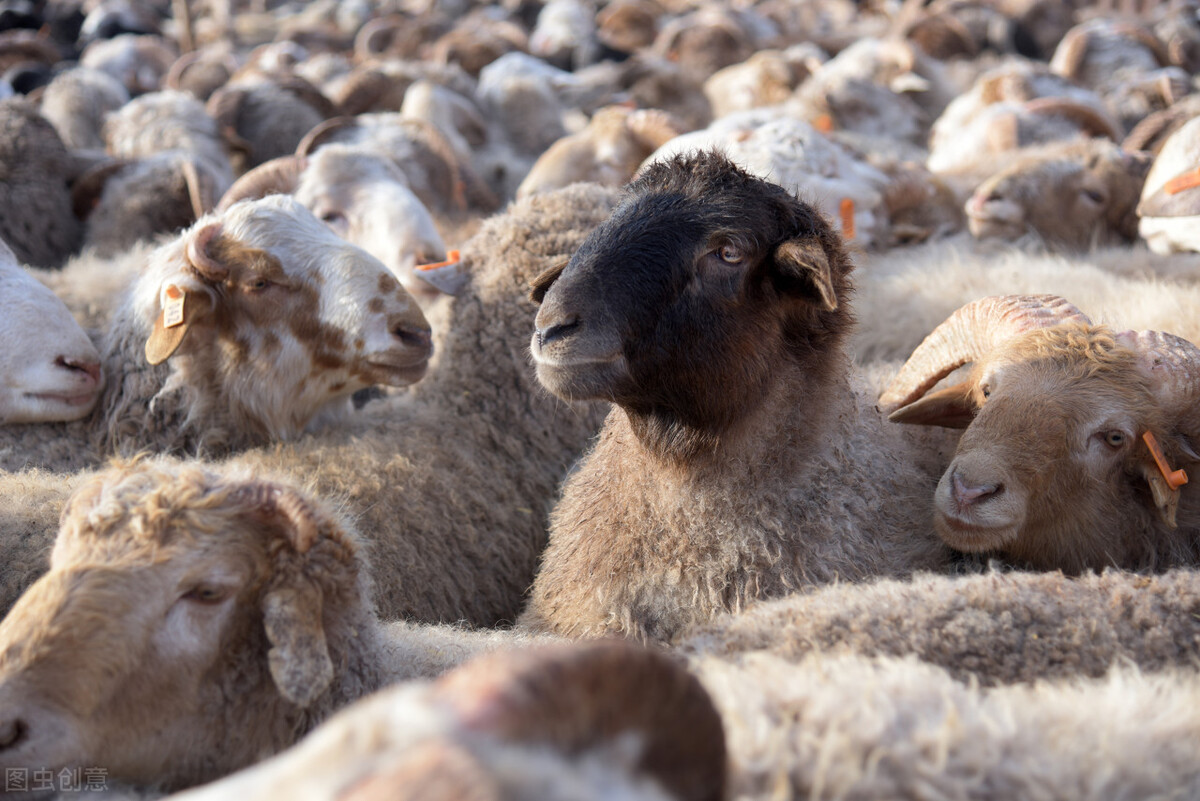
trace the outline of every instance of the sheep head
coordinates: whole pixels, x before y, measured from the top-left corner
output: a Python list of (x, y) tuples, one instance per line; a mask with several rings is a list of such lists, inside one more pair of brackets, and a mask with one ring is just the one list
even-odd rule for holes
[[(331, 513), (288, 486), (257, 478), (219, 475), (193, 465), (143, 461), (116, 465), (83, 484), (67, 503), (48, 572), (23, 595), (0, 626), (0, 766), (103, 766), (114, 780), (169, 789), (211, 779), (290, 744), (344, 698), (332, 683), (334, 666), (346, 670), (370, 617), (354, 542)], [(366, 673), (358, 679), (369, 685), (374, 675)]]
[(1047, 244), (1070, 249), (1083, 249), (1111, 237), (1112, 231), (1129, 240), (1137, 235), (1136, 205), (1151, 162), (1144, 154), (1126, 152), (1113, 143), (1097, 139), (1088, 141), (1049, 145), (1023, 158), (990, 178), (980, 185), (965, 206), (970, 232), (978, 238), (996, 237), (1015, 238), (1030, 233), (1038, 234)]
[(540, 382), (564, 400), (608, 400), (625, 408), (652, 450), (682, 449), (677, 455), (714, 447), (716, 438), (756, 408), (773, 382), (777, 363), (789, 361), (824, 376), (830, 351), (835, 349), (851, 319), (846, 301), (851, 264), (838, 237), (819, 213), (780, 187), (751, 176), (718, 153), (701, 153), (652, 164), (630, 186), (614, 214), (588, 237), (567, 264), (534, 280), (532, 297), (541, 303), (531, 347)]
[[(935, 526), (946, 543), (962, 551), (996, 552), (1039, 569), (1080, 570), (1107, 566), (1144, 567), (1174, 558), (1163, 532), (1175, 527), (1181, 489), (1168, 483), (1143, 435), (1149, 433), (1166, 450), (1169, 463), (1196, 460), (1189, 438), (1198, 432), (1191, 414), (1200, 373), (1200, 350), (1182, 340), (1152, 332), (1116, 334), (1092, 323), (1065, 300), (1051, 296), (985, 298), (960, 309), (921, 344), (880, 400), (892, 421), (967, 428), (935, 494)], [(961, 383), (929, 393), (938, 380), (968, 362), (974, 365)]]
[(172, 359), (175, 385), (188, 388), (200, 402), (223, 402), (270, 437), (283, 439), (300, 431), (317, 412), (360, 389), (375, 384), (404, 386), (422, 378), (432, 351), (430, 328), (418, 306), (380, 262), (337, 237), (290, 197), (274, 196), (236, 205), (217, 217), (205, 217), (176, 241), (158, 250), (134, 289), (133, 310), (146, 324), (145, 358), (153, 365)]
[(58, 297), (21, 268), (14, 253), (0, 239), (0, 305), (5, 309), (0, 318), (0, 342), (5, 343), (0, 361), (0, 425), (75, 420), (85, 417), (95, 406), (104, 384), (99, 355), (94, 345)]

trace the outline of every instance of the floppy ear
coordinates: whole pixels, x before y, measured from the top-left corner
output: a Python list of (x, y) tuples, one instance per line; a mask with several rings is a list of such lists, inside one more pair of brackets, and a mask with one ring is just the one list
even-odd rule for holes
[(776, 247), (773, 255), (775, 267), (773, 276), (777, 287), (783, 292), (808, 298), (827, 311), (837, 310), (839, 301), (833, 286), (832, 270), (827, 256), (820, 244), (809, 239), (796, 239), (786, 241)]
[(184, 340), (193, 323), (211, 309), (211, 299), (193, 281), (197, 278), (206, 283), (216, 283), (228, 276), (228, 268), (214, 260), (208, 252), (208, 246), (212, 239), (220, 233), (220, 223), (210, 223), (191, 234), (184, 252), (187, 264), (186, 275), (180, 281), (165, 284), (160, 293), (160, 310), (144, 348), (147, 361), (153, 365), (159, 364), (174, 354)]
[(562, 273), (570, 261), (564, 261), (544, 271), (533, 279), (530, 283), (530, 289), (529, 298), (535, 303), (540, 305), (549, 289)]
[(933, 425), (950, 428), (966, 428), (974, 418), (977, 408), (972, 393), (975, 382), (967, 381), (928, 394), (911, 403), (892, 412), (888, 417), (889, 422), (925, 425)]
[(252, 514), (283, 535), (283, 541), (274, 552), (272, 583), (262, 599), (263, 622), (270, 648), (268, 658), (270, 672), (282, 696), (300, 707), (308, 706), (327, 689), (333, 678), (333, 668), (323, 627), (323, 592), (308, 568), (308, 553), (330, 533), (329, 528), (333, 523), (315, 510), (296, 490), (267, 482), (260, 482), (243, 489)]

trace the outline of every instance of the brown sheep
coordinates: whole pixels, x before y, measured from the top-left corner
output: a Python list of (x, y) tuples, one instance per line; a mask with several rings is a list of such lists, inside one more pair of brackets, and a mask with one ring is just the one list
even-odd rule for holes
[[(1154, 570), (1200, 561), (1200, 505), (1195, 491), (1161, 467), (1144, 435), (1155, 437), (1171, 466), (1200, 462), (1192, 444), (1200, 431), (1194, 407), (1200, 372), (1200, 350), (1188, 341), (1154, 332), (1116, 334), (1094, 325), (1072, 305), (1055, 296), (1006, 296), (981, 299), (958, 310), (920, 345), (879, 401), (894, 422), (967, 428), (936, 490), (934, 523), (940, 536), (958, 551), (994, 553), (1022, 566), (1071, 572), (1114, 566)], [(952, 386), (929, 392), (939, 380), (966, 363), (975, 363), (967, 377)]]
[(56, 770), (83, 765), (103, 766), (112, 781), (169, 790), (211, 780), (286, 748), (338, 708), (390, 682), (434, 676), (476, 652), (531, 642), (511, 633), (472, 633), (454, 629), (377, 623), (370, 601), (370, 577), (355, 533), (327, 506), (293, 487), (246, 471), (222, 474), (196, 464), (143, 460), (116, 465), (86, 480), (66, 505), (49, 572), (32, 586), (0, 625), (0, 766), (38, 765)]
[(818, 583), (949, 567), (948, 552), (935, 541), (922, 495), (933, 480), (912, 466), (903, 441), (890, 438), (871, 402), (854, 391), (844, 342), (851, 326), (849, 256), (826, 220), (781, 187), (751, 176), (717, 153), (706, 152), (651, 164), (628, 188), (623, 202), (566, 263), (536, 280), (533, 294), (542, 301), (531, 348), (541, 383), (565, 401), (603, 399), (615, 404), (594, 448), (565, 484), (524, 624), (574, 636), (619, 633), (662, 640), (717, 613)]

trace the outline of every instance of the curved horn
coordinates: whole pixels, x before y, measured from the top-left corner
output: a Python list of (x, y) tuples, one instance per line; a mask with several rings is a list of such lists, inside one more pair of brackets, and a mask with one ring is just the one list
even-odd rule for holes
[(332, 101), (309, 81), (298, 75), (291, 74), (275, 78), (274, 83), (282, 90), (288, 92), (309, 106), (324, 119), (329, 119), (337, 115), (337, 111)]
[(453, 709), (464, 729), (489, 733), (511, 741), (548, 744), (573, 754), (631, 732), (641, 735), (643, 747), (637, 769), (657, 779), (672, 798), (700, 801), (717, 801), (725, 796), (726, 750), (721, 720), (707, 692), (682, 664), (664, 652), (622, 641), (610, 640), (495, 653), (475, 660), (443, 677), (434, 687), (434, 697)]
[(241, 106), (250, 93), (243, 87), (232, 87), (227, 84), (213, 92), (205, 105), (206, 111), (215, 121), (222, 136), (232, 148), (249, 154), (251, 145), (237, 132), (237, 118)]
[(1171, 134), (1195, 115), (1177, 106), (1170, 107), (1151, 113), (1137, 123), (1121, 143), (1122, 149), (1133, 151), (1147, 151), (1157, 154), (1165, 141)]
[(115, 175), (135, 162), (128, 159), (113, 159), (94, 166), (86, 170), (71, 186), (71, 196), (73, 213), (81, 221), (87, 219), (101, 198), (107, 181)]
[(360, 68), (351, 74), (341, 85), (333, 101), (341, 116), (352, 117), (375, 109), (378, 104), (393, 91), (395, 81), (377, 69)]
[(296, 148), (295, 155), (299, 157), (306, 157), (321, 146), (330, 143), (338, 132), (344, 129), (356, 128), (360, 125), (354, 117), (344, 116), (338, 116), (326, 120), (313, 127), (302, 139)]
[(386, 52), (391, 43), (396, 31), (401, 26), (401, 20), (393, 16), (385, 16), (372, 19), (362, 26), (354, 38), (353, 47), (353, 54), (356, 62), (361, 63), (376, 57)]
[(1103, 136), (1115, 141), (1121, 138), (1121, 132), (1116, 123), (1100, 110), (1085, 104), (1059, 97), (1045, 97), (1028, 101), (1024, 105), (1024, 109), (1031, 114), (1048, 116), (1053, 115), (1064, 117), (1080, 125), (1083, 130), (1093, 136)]
[(960, 308), (930, 333), (915, 350), (880, 398), (880, 406), (890, 413), (911, 403), (922, 396), (939, 381), (959, 367), (984, 356), (1005, 341), (1026, 331), (1055, 325), (1071, 320), (1090, 324), (1090, 319), (1071, 303), (1056, 295), (1011, 295), (981, 298)]
[(253, 200), (273, 194), (292, 194), (297, 186), (302, 172), (307, 166), (307, 159), (293, 155), (280, 157), (264, 163), (242, 175), (225, 193), (216, 207), (217, 212), (223, 212), (238, 201), (249, 199)]
[(1051, 60), (1052, 68), (1057, 66), (1056, 72), (1073, 80), (1077, 80), (1082, 67), (1090, 44), (1091, 32), (1077, 28), (1070, 29), (1062, 39)]
[(186, 246), (185, 256), (187, 260), (196, 273), (206, 280), (212, 282), (223, 281), (229, 275), (229, 268), (212, 258), (208, 251), (208, 247), (212, 239), (221, 234), (222, 226), (217, 222), (211, 222), (201, 228), (191, 235)]
[(1193, 409), (1200, 398), (1200, 348), (1184, 338), (1168, 333), (1147, 330), (1136, 332), (1124, 332), (1117, 335), (1118, 341), (1139, 353), (1138, 369), (1149, 381), (1161, 408), (1169, 418), (1174, 419)]
[(212, 182), (203, 180), (194, 161), (190, 159), (185, 159), (181, 167), (194, 217), (198, 219), (213, 207), (214, 202)]
[(0, 34), (0, 60), (7, 65), (23, 61), (32, 61), (52, 65), (62, 60), (63, 56), (50, 40), (41, 38), (33, 31), (14, 29)]
[(1158, 63), (1159, 68), (1171, 65), (1170, 55), (1160, 39), (1144, 27), (1130, 22), (1120, 22), (1114, 25), (1114, 32), (1127, 36), (1150, 50)]

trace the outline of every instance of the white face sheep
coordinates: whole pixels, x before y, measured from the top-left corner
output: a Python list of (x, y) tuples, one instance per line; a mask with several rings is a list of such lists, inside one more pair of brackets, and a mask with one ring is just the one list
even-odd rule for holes
[[(1197, 433), (1194, 406), (1200, 351), (1188, 341), (1155, 332), (1115, 334), (1094, 325), (1070, 303), (1053, 296), (1007, 296), (981, 299), (960, 309), (925, 339), (879, 401), (893, 421), (967, 428), (935, 494), (935, 525), (945, 542), (962, 551), (997, 553), (1021, 565), (1074, 572), (1110, 566), (1159, 569), (1200, 558), (1196, 534), (1200, 512), (1193, 493), (1169, 465), (1190, 464), (1198, 460), (1191, 441)], [(935, 382), (970, 361), (975, 365), (963, 382), (929, 393)]]
[(0, 425), (78, 419), (87, 415), (95, 405), (103, 385), (99, 353), (64, 305), (51, 291), (22, 269), (12, 251), (0, 240), (0, 305), (4, 310), (0, 322)]
[(614, 632), (667, 640), (684, 627), (716, 613), (813, 583), (941, 567), (949, 555), (932, 534), (927, 513), (915, 499), (930, 480), (902, 458), (867, 399), (856, 395), (842, 343), (853, 320), (848, 303), (851, 263), (840, 240), (819, 213), (778, 186), (753, 177), (719, 154), (709, 152), (652, 164), (627, 190), (624, 201), (565, 264), (534, 281), (534, 297), (542, 299), (531, 347), (540, 383), (564, 401), (606, 400), (615, 404), (596, 445), (569, 480), (551, 519), (550, 540), (524, 622), (575, 637)]
[(1082, 141), (1051, 144), (1018, 156), (1012, 164), (982, 183), (965, 205), (970, 231), (977, 238), (998, 237), (1013, 239), (1034, 233), (1048, 246), (1069, 249), (1084, 249), (1109, 242), (1134, 239), (1137, 232), (1136, 206), (1151, 162), (1146, 154), (1126, 152), (1114, 143), (1101, 139)]

